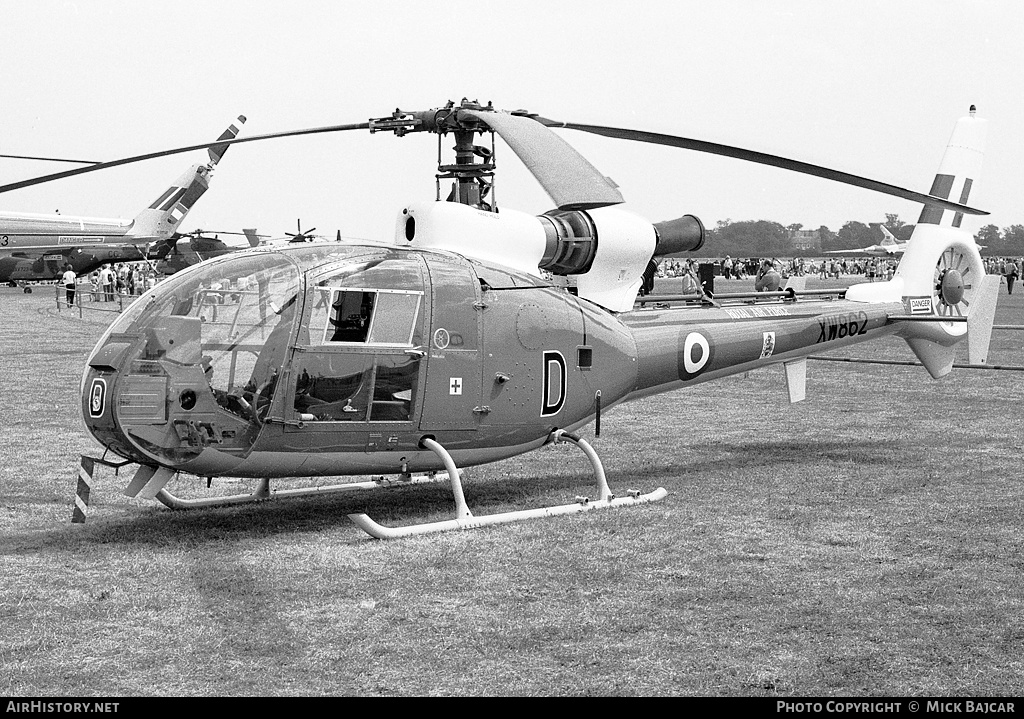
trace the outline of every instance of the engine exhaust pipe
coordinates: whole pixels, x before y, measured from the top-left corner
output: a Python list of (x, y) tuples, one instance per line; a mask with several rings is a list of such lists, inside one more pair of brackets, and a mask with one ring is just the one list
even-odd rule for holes
[(705, 228), (699, 219), (692, 215), (685, 215), (677, 219), (665, 221), (653, 224), (657, 234), (657, 242), (654, 257), (665, 257), (698, 250), (705, 244)]

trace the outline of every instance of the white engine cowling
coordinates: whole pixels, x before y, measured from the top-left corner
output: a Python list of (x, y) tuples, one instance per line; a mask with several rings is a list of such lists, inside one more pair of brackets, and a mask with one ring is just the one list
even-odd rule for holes
[(546, 241), (544, 229), (534, 215), (510, 210), (503, 210), (499, 213), (479, 210), (464, 204), (449, 202), (417, 202), (409, 205), (399, 213), (396, 226), (395, 243), (402, 246), (445, 250), (501, 265), (537, 276), (541, 275), (539, 265), (544, 255)]
[(567, 275), (576, 280), (577, 294), (606, 308), (618, 312), (628, 311), (632, 309), (643, 280), (643, 274), (655, 251), (657, 236), (653, 225), (642, 217), (617, 206), (592, 209), (582, 212), (590, 218), (595, 228), (596, 242), (592, 260), (585, 272)]
[[(409, 205), (399, 214), (394, 242), (398, 245), (446, 250), (539, 276), (544, 271), (569, 278), (579, 296), (616, 312), (632, 310), (643, 276), (659, 242), (659, 232), (648, 220), (619, 206), (605, 207), (583, 211), (553, 211), (540, 216), (504, 209), (497, 213), (479, 210), (463, 204), (447, 202), (422, 202)], [(674, 252), (677, 240), (664, 238)], [(692, 217), (701, 234), (699, 241), (703, 241), (703, 227)]]

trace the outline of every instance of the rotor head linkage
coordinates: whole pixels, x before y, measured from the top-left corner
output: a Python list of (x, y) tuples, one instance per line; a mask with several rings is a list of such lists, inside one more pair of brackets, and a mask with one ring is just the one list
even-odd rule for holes
[[(480, 112), (496, 112), (491, 102), (484, 106), (464, 98), (458, 107), (451, 100), (444, 107), (425, 111), (406, 112), (396, 109), (390, 117), (371, 119), (369, 125), (371, 133), (382, 131), (393, 131), (397, 137), (412, 132), (431, 132), (439, 135), (438, 171), (436, 175), (438, 200), (441, 193), (440, 180), (455, 180), (447, 200), (486, 210), (494, 210), (493, 204), (486, 199), (492, 188), (495, 170), (494, 155), (494, 134), (492, 128), (477, 116), (465, 111)], [(455, 164), (444, 164), (441, 158), (440, 136), (450, 134), (455, 136)], [(490, 133), (491, 147), (476, 144), (476, 134)]]
[(450, 132), (465, 131), (476, 133), (490, 132), (490, 127), (478, 118), (461, 111), (496, 112), (491, 102), (485, 106), (465, 98), (458, 107), (450, 100), (444, 107), (421, 111), (403, 111), (397, 108), (389, 117), (369, 119), (369, 128), (371, 133), (382, 131), (392, 131), (399, 137), (411, 132), (430, 132), (438, 134), (446, 134)]

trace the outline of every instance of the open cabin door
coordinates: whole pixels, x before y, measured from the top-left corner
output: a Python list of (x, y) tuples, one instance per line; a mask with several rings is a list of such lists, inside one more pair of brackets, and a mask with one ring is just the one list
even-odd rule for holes
[(312, 278), (307, 289), (304, 322), (296, 343), (290, 374), (291, 395), (287, 409), (287, 431), (311, 434), (332, 433), (331, 448), (335, 451), (374, 451), (411, 440), (422, 404), (423, 334), (427, 325), (423, 260), (414, 255), (383, 250), (377, 255), (350, 259)]

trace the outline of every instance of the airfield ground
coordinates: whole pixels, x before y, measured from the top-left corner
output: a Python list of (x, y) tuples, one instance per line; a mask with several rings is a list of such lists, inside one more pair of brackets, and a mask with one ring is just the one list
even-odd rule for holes
[[(667, 488), (668, 498), (653, 505), (384, 543), (368, 539), (345, 515), (364, 510), (387, 525), (450, 518), (451, 493), (437, 486), (178, 513), (121, 496), (127, 478), (100, 472), (86, 525), (70, 525), (79, 454), (98, 450), (78, 416), (82, 364), (104, 326), (55, 307), (53, 294), (0, 288), (0, 403), (4, 433), (0, 462), (0, 692), (9, 696), (388, 695), (1014, 696), (1024, 685), (1024, 474), (1022, 464), (1024, 377), (1020, 372), (960, 370), (936, 382), (920, 367), (810, 362), (807, 401), (789, 406), (781, 368), (771, 368), (634, 403), (605, 414), (600, 438), (585, 430), (604, 460), (613, 490)], [(464, 491), (475, 514), (564, 503), (592, 491), (587, 464), (577, 449), (559, 446), (467, 472)], [(1024, 331), (996, 330), (990, 362), (1024, 366)], [(901, 340), (849, 348), (844, 356), (913, 359)], [(997, 324), (1024, 325), (1024, 288), (1009, 297), (1002, 287)], [(175, 493), (202, 495), (205, 482), (175, 485)], [(213, 491), (240, 491), (215, 481)]]

